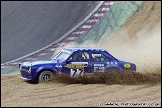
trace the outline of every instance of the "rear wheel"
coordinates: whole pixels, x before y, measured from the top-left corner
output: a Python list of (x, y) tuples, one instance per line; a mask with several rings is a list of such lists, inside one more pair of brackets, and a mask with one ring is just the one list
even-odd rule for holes
[(52, 80), (54, 76), (54, 73), (50, 71), (46, 71), (48, 70), (41, 72), (38, 78), (39, 82), (44, 82)]

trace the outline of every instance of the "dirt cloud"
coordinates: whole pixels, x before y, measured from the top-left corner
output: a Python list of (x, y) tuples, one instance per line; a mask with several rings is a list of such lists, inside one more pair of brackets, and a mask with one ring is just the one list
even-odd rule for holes
[(118, 32), (116, 32), (109, 36), (106, 36), (106, 33), (105, 36), (98, 42), (86, 41), (83, 43), (79, 45), (73, 42), (70, 43), (64, 46), (63, 48), (68, 47), (94, 47), (107, 49), (109, 52), (110, 53), (120, 60), (123, 60), (132, 62), (136, 64), (137, 66), (137, 71), (140, 72), (153, 72), (157, 69), (160, 68), (161, 70), (161, 23), (158, 23), (156, 27), (150, 30), (146, 29), (147, 27), (146, 25), (143, 29), (136, 33), (136, 34), (135, 38), (131, 38), (128, 34), (128, 32), (125, 28), (123, 31), (123, 29)]

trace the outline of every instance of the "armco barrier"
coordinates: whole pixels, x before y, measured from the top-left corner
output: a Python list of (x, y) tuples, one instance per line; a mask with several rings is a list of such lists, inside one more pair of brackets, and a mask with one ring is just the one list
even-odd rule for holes
[(17, 71), (17, 67), (20, 62), (24, 62), (36, 60), (38, 58), (43, 57), (41, 56), (49, 57), (49, 55), (53, 54), (54, 50), (59, 47), (62, 46), (66, 45), (69, 42), (73, 41), (87, 32), (93, 27), (94, 24), (98, 22), (101, 18), (110, 8), (114, 3), (114, 1), (101, 1), (96, 7), (86, 18), (70, 31), (66, 34), (63, 36), (58, 40), (47, 46), (43, 48), (38, 51), (32, 53), (12, 61), (1, 64), (1, 74), (5, 74), (10, 73)]

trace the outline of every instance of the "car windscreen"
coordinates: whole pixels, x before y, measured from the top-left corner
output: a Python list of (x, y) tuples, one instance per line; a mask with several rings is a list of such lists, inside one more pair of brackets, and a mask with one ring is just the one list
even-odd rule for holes
[(61, 62), (66, 60), (73, 52), (74, 51), (67, 50), (63, 50), (61, 51), (52, 58), (50, 59), (53, 60), (57, 60), (55, 61), (59, 60)]

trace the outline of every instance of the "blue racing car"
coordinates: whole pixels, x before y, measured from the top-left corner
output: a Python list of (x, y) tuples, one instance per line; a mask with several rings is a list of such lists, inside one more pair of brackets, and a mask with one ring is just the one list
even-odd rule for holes
[(78, 77), (78, 76), (82, 77), (86, 76), (90, 77), (93, 76), (97, 76), (101, 73), (105, 73), (114, 70), (118, 72), (131, 71), (136, 71), (136, 66), (134, 63), (122, 61), (117, 59), (110, 54), (107, 50), (99, 48), (65, 48), (53, 57), (48, 61), (42, 61), (28, 62), (20, 63), (19, 66), (20, 72), (21, 74), (21, 78), (25, 80), (30, 80), (40, 82), (48, 81), (52, 79), (54, 75), (64, 74), (69, 76), (72, 77)]

